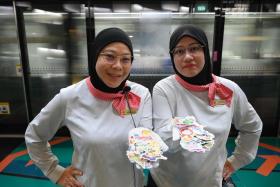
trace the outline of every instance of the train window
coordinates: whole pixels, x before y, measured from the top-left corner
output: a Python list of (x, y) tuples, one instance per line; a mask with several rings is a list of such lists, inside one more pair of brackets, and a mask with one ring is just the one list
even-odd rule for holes
[(221, 75), (236, 81), (246, 94), (250, 102), (254, 107), (260, 116), (264, 124), (262, 136), (277, 136), (277, 130), (279, 125), (280, 81), (280, 29), (280, 15), (276, 13), (226, 13), (224, 32), (223, 53), (222, 66)]
[(27, 118), (26, 105), (26, 101), (24, 96), (24, 92), (22, 72), (20, 57), (19, 44), (16, 24), (14, 10), (12, 4), (6, 3), (0, 3), (0, 24), (1, 22), (0, 31), (0, 101), (1, 105), (0, 120), (0, 130), (1, 134), (6, 133), (20, 133), (24, 131), (28, 122)]
[(88, 64), (87, 51), (86, 28), (84, 5), (80, 4), (53, 4), (36, 4), (32, 5), (23, 13), (25, 27), (30, 71), (30, 94), (33, 116), (35, 116), (60, 89), (78, 81), (83, 77), (87, 76), (88, 72), (87, 66)]
[[(181, 25), (191, 23), (199, 26), (206, 30), (210, 42), (213, 41), (214, 13), (197, 14), (195, 13), (191, 14), (184, 12), (167, 12), (163, 11), (147, 10), (142, 6), (142, 11), (134, 12), (113, 12), (101, 9), (100, 11), (95, 13), (95, 17), (96, 33), (105, 28), (110, 27), (113, 25), (121, 28), (127, 32), (131, 38), (134, 48), (134, 54), (135, 58), (133, 65), (132, 76), (166, 76), (174, 72), (173, 70), (169, 54), (169, 39), (171, 34), (175, 28)], [(212, 46), (211, 42), (210, 46)]]

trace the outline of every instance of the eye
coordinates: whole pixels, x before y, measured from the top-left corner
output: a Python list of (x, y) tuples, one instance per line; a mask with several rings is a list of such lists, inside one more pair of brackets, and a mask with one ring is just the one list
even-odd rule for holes
[(114, 61), (116, 57), (112, 54), (107, 53), (103, 55), (107, 58), (105, 59), (109, 61)]
[(201, 50), (202, 46), (200, 45), (192, 45), (194, 46), (190, 46), (188, 49), (189, 52), (191, 53), (195, 53)]
[(188, 52), (194, 53), (198, 51), (199, 51), (200, 48), (197, 46), (193, 46), (188, 49), (190, 51)]
[(181, 55), (185, 53), (185, 49), (182, 48), (178, 48), (174, 50), (174, 54), (177, 55)]
[(123, 63), (131, 63), (131, 57), (129, 56), (123, 56), (121, 60), (122, 60)]

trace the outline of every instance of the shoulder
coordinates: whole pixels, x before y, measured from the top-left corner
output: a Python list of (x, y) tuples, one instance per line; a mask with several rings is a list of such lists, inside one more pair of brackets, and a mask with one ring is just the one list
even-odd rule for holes
[(167, 77), (162, 79), (155, 84), (155, 86), (160, 86), (169, 85), (173, 85), (175, 80), (175, 75), (171, 75)]
[(228, 87), (234, 91), (235, 91), (239, 89), (241, 88), (239, 87), (238, 84), (231, 80), (223, 77), (216, 76), (219, 82)]
[(244, 92), (240, 87), (238, 84), (233, 81), (226, 78), (215, 76), (217, 77), (219, 82), (220, 82), (224, 85), (231, 89), (233, 92), (233, 93), (236, 97), (237, 98), (246, 98), (246, 96)]
[(175, 77), (175, 75), (171, 75), (161, 80), (156, 83), (153, 89), (153, 92), (160, 91), (167, 92), (171, 91), (172, 92), (176, 90), (178, 91), (178, 89), (180, 86), (176, 80)]
[(62, 96), (67, 98), (79, 95), (83, 95), (86, 92), (88, 92), (86, 83), (86, 79), (84, 79), (82, 80), (77, 83), (70, 85), (67, 87), (61, 89), (60, 92), (60, 93)]
[(147, 87), (144, 86), (138, 83), (127, 80), (127, 82), (126, 82), (129, 87), (131, 87), (131, 91), (136, 94), (142, 97), (147, 95), (147, 94), (149, 95), (150, 93)]

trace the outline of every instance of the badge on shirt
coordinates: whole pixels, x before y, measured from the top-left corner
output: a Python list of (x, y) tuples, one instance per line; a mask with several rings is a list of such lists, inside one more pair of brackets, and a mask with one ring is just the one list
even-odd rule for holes
[(214, 102), (214, 106), (225, 105), (226, 105), (226, 101), (222, 99), (215, 99)]
[(125, 111), (124, 115), (128, 115), (137, 113), (137, 109), (132, 109), (131, 107), (131, 111), (128, 107), (125, 109)]

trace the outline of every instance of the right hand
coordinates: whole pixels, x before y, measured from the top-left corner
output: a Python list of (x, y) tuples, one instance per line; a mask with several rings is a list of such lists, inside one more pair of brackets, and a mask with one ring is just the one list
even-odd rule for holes
[(224, 181), (225, 180), (227, 180), (233, 173), (235, 171), (232, 165), (229, 161), (226, 161), (224, 165), (223, 174)]
[(62, 175), (59, 179), (57, 183), (58, 184), (61, 186), (66, 187), (84, 187), (84, 185), (79, 182), (76, 178), (76, 176), (81, 176), (83, 175), (82, 171), (79, 170), (71, 166), (70, 166), (66, 168)]

